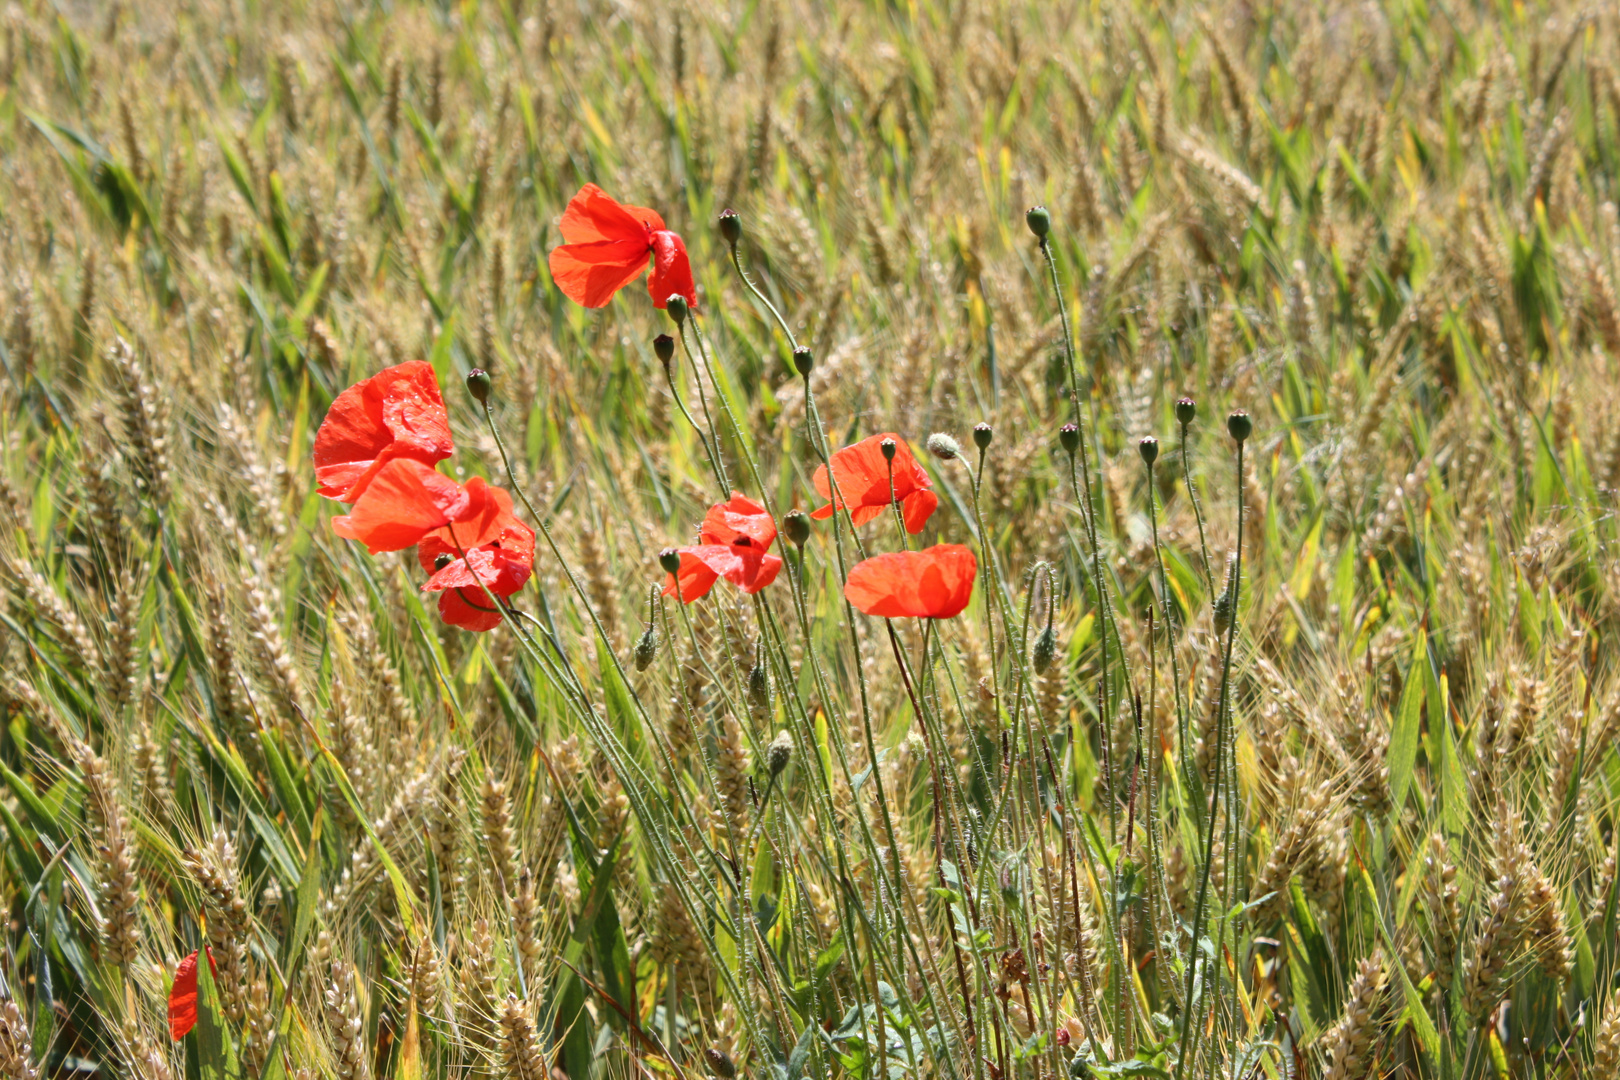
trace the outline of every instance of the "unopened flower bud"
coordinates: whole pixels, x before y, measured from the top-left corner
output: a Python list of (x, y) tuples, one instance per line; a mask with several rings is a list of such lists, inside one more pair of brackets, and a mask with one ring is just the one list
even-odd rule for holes
[(993, 436), (993, 430), (987, 422), (979, 422), (973, 429), (973, 441), (980, 450), (986, 450), (991, 443)]
[(1044, 674), (1050, 667), (1055, 656), (1056, 648), (1056, 637), (1052, 626), (1048, 624), (1037, 638), (1032, 649), (1032, 663), (1037, 674)]
[(1196, 417), (1196, 403), (1193, 398), (1185, 396), (1178, 399), (1175, 404), (1175, 415), (1178, 422), (1184, 427), (1190, 424)]
[(810, 536), (810, 520), (802, 511), (795, 509), (786, 513), (783, 518), (783, 532), (791, 543), (798, 547), (802, 548)]
[(1043, 205), (1030, 208), (1026, 212), (1026, 222), (1030, 230), (1039, 240), (1044, 241), (1048, 235), (1051, 227), (1051, 220), (1049, 211)]
[(884, 438), (880, 444), (880, 449), (886, 461), (893, 461), (897, 452), (897, 444), (895, 440), (891, 438)]
[(1080, 446), (1080, 434), (1077, 426), (1071, 423), (1063, 425), (1060, 429), (1060, 443), (1064, 450), (1072, 456), (1077, 452)]
[(1139, 454), (1146, 465), (1150, 467), (1155, 463), (1159, 453), (1159, 443), (1156, 437), (1150, 435), (1142, 438), (1138, 443)]
[(669, 296), (666, 301), (666, 311), (677, 326), (684, 324), (689, 311), (689, 306), (685, 297), (677, 293)]
[(470, 370), (466, 377), (466, 384), (469, 392), (474, 399), (481, 404), (487, 403), (492, 387), (492, 378), (486, 370), (479, 368)]
[(792, 357), (795, 370), (801, 377), (808, 377), (814, 367), (813, 354), (807, 346), (799, 346), (793, 350)]
[(929, 436), (926, 443), (927, 450), (937, 458), (944, 461), (955, 460), (960, 454), (960, 444), (948, 434), (936, 432)]
[(762, 661), (757, 659), (747, 676), (747, 699), (752, 713), (757, 716), (763, 716), (769, 704), (769, 689), (766, 669)]
[(648, 625), (643, 634), (638, 640), (634, 648), (633, 655), (634, 666), (638, 672), (645, 671), (653, 662), (656, 657), (658, 644), (658, 637), (654, 626)]
[(724, 1080), (734, 1080), (736, 1073), (735, 1067), (729, 1055), (720, 1049), (713, 1047), (709, 1047), (704, 1050), (704, 1058), (714, 1074)]
[(742, 236), (742, 228), (739, 216), (735, 210), (727, 208), (719, 215), (719, 230), (726, 243), (734, 248)]
[(661, 567), (670, 574), (676, 574), (680, 568), (681, 560), (681, 553), (676, 548), (664, 548), (659, 555), (659, 562)]
[(1234, 440), (1241, 444), (1248, 438), (1252, 431), (1252, 420), (1248, 413), (1242, 410), (1237, 410), (1228, 415), (1227, 424), (1229, 433)]
[(793, 746), (791, 735), (787, 730), (782, 730), (777, 734), (768, 747), (766, 756), (769, 775), (774, 778), (780, 774), (790, 762)]
[(672, 336), (665, 334), (659, 334), (653, 340), (653, 347), (655, 354), (662, 364), (667, 368), (673, 359), (675, 348), (675, 342)]

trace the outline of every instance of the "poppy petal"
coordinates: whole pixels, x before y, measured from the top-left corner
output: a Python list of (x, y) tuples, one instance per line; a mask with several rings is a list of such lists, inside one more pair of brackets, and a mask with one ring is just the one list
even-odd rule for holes
[(902, 500), (903, 515), (907, 533), (914, 534), (921, 532), (930, 516), (938, 506), (939, 498), (932, 490), (920, 489), (913, 492)]
[[(193, 1029), (197, 1020), (198, 980), (197, 968), (198, 954), (194, 951), (181, 960), (177, 966), (168, 1001), (168, 1015), (172, 1040), (178, 1041)], [(213, 961), (210, 950), (208, 955), (211, 972), (217, 973), (217, 964)]]
[(489, 606), (487, 597), (477, 586), (469, 589), (449, 589), (439, 594), (438, 609), (442, 620), (448, 625), (472, 632), (485, 632), (493, 629), (502, 622), (503, 616), (500, 611)]
[[(859, 525), (879, 516), (866, 508), (884, 508), (894, 501), (904, 501), (914, 493), (931, 487), (931, 480), (912, 454), (908, 444), (895, 433), (884, 432), (837, 451), (832, 457), (833, 475), (837, 483), (839, 499), (851, 507), (854, 523)], [(813, 483), (821, 497), (833, 500), (826, 466), (820, 466), (813, 476)], [(813, 518), (822, 519), (831, 516), (834, 500), (811, 513)], [(883, 453), (884, 441), (895, 443), (892, 463)], [(908, 520), (908, 531), (917, 531)]]
[(750, 595), (755, 594), (773, 582), (781, 570), (784, 562), (780, 557), (768, 554), (763, 557), (751, 583), (742, 589), (745, 594)]
[(672, 231), (660, 230), (652, 234), (653, 269), (649, 281), (649, 289), (655, 308), (664, 309), (670, 295), (679, 295), (686, 299), (689, 305), (696, 307), (695, 285), (688, 255), (682, 238)]
[(905, 617), (950, 618), (961, 612), (970, 599), (977, 568), (976, 559), (971, 550), (962, 545), (942, 544), (917, 552), (907, 551), (883, 554), (862, 561), (852, 568), (846, 581), (845, 597), (853, 606), (869, 615), (892, 618)]
[(469, 501), (468, 492), (454, 481), (420, 462), (408, 459), (394, 459), (378, 471), (349, 515), (334, 517), (331, 524), (337, 535), (365, 543), (371, 553), (401, 550), (416, 544), (429, 532), (448, 524), (465, 511)]
[(432, 366), (422, 361), (410, 361), (384, 370), (345, 389), (334, 400), (316, 434), (313, 456), (319, 494), (344, 502), (356, 502), (380, 467), (395, 457), (408, 457), (431, 465), (450, 456), (454, 448), (443, 399)]
[(765, 507), (740, 493), (733, 493), (728, 501), (711, 506), (704, 519), (701, 532), (702, 541), (707, 544), (734, 544), (741, 538), (746, 538), (752, 546), (765, 550), (771, 546), (777, 534), (776, 527)]
[(571, 199), (558, 225), (566, 244), (583, 244), (600, 241), (636, 240), (644, 246), (649, 232), (665, 229), (663, 219), (655, 210), (619, 203), (593, 183), (586, 183)]
[(687, 550), (682, 550), (680, 566), (675, 574), (668, 575), (662, 596), (678, 596), (683, 604), (689, 604), (707, 595), (719, 578), (719, 574)]
[(646, 270), (649, 248), (646, 243), (632, 240), (620, 240), (565, 245), (554, 249), (549, 255), (548, 264), (553, 279), (559, 289), (570, 299), (588, 308), (604, 307), (619, 290), (632, 282)]

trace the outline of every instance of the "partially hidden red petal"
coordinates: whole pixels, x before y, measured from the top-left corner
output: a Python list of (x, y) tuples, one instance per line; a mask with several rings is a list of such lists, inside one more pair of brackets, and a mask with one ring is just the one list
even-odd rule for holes
[[(197, 968), (197, 952), (193, 951), (180, 961), (177, 966), (168, 1001), (168, 1015), (172, 1040), (179, 1041), (194, 1028), (197, 1018), (198, 981)], [(217, 966), (209, 952), (209, 963), (211, 971), (217, 973)]]
[(679, 570), (674, 574), (668, 575), (663, 596), (678, 596), (682, 603), (689, 604), (705, 596), (719, 579), (719, 575), (703, 561), (688, 551), (682, 550)]
[(561, 291), (572, 300), (586, 307), (597, 308), (605, 306), (620, 289), (634, 281), (646, 269), (649, 246), (644, 242), (625, 240), (570, 244), (553, 249), (548, 258), (548, 265), (553, 279)]
[(901, 617), (950, 618), (961, 612), (970, 599), (977, 568), (974, 554), (963, 545), (937, 545), (919, 552), (897, 552), (880, 555), (864, 560), (851, 569), (846, 581), (845, 596), (853, 606), (869, 615), (892, 618)]
[(783, 567), (783, 561), (780, 557), (768, 554), (763, 557), (751, 583), (742, 590), (745, 594), (751, 595), (758, 592), (773, 582)]
[(498, 626), (503, 619), (502, 612), (489, 606), (489, 599), (481, 589), (449, 589), (440, 594), (438, 608), (441, 618), (446, 624), (473, 632), (485, 632)]
[(681, 295), (694, 309), (697, 303), (694, 279), (684, 241), (678, 234), (667, 230), (654, 231), (651, 237), (653, 267), (649, 282), (649, 291), (656, 308), (664, 309), (670, 295)]
[(770, 547), (777, 535), (776, 526), (763, 505), (739, 493), (733, 493), (728, 501), (711, 506), (705, 516), (701, 532), (702, 541), (707, 544), (733, 544), (744, 538), (752, 545), (764, 550)]

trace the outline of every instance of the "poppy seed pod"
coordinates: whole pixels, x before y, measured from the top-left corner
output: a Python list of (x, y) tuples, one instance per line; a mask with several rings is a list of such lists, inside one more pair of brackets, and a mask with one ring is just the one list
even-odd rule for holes
[(810, 536), (810, 520), (802, 511), (794, 509), (783, 516), (783, 530), (789, 541), (801, 549)]
[(1044, 242), (1049, 233), (1051, 226), (1051, 218), (1048, 210), (1043, 206), (1035, 206), (1026, 211), (1026, 223), (1036, 238)]
[(486, 370), (479, 368), (470, 370), (466, 378), (466, 385), (472, 397), (481, 404), (488, 402), (492, 386), (492, 378)]
[(792, 737), (788, 731), (784, 730), (779, 732), (768, 746), (766, 758), (769, 775), (774, 778), (784, 771), (790, 761), (793, 747)]
[(685, 297), (678, 294), (673, 294), (666, 300), (666, 310), (674, 322), (679, 326), (684, 324), (688, 314), (689, 306)]
[(993, 430), (987, 422), (979, 422), (973, 429), (973, 440), (975, 444), (981, 451), (987, 449), (992, 442)]
[(883, 456), (887, 461), (893, 461), (896, 455), (898, 447), (896, 441), (891, 438), (884, 438), (880, 444), (880, 449)]
[(674, 355), (675, 347), (674, 339), (669, 334), (659, 334), (653, 340), (653, 348), (656, 356), (666, 367), (670, 364)]
[(1193, 398), (1184, 396), (1175, 402), (1175, 415), (1178, 422), (1184, 427), (1190, 424), (1196, 417), (1196, 403)]
[(1150, 435), (1142, 438), (1138, 443), (1139, 454), (1146, 465), (1152, 467), (1158, 457), (1159, 449), (1159, 443), (1156, 437)]
[(1228, 415), (1227, 424), (1229, 433), (1234, 440), (1241, 444), (1248, 438), (1252, 431), (1252, 420), (1248, 413), (1242, 410), (1237, 410)]
[(793, 350), (792, 356), (794, 368), (799, 375), (807, 378), (810, 374), (814, 367), (813, 354), (807, 346), (799, 346)]
[(1056, 647), (1056, 638), (1052, 625), (1046, 625), (1032, 647), (1032, 662), (1036, 673), (1044, 675), (1051, 665), (1055, 657)]
[(728, 208), (719, 215), (719, 229), (722, 237), (728, 245), (734, 247), (740, 240), (742, 233), (740, 218), (736, 211)]
[(1077, 452), (1080, 446), (1080, 434), (1077, 426), (1073, 424), (1065, 424), (1060, 429), (1060, 444), (1067, 453), (1072, 456)]
[(676, 574), (680, 570), (681, 559), (679, 551), (674, 548), (664, 548), (659, 555), (659, 564), (667, 573)]
[(452, 559), (451, 555), (447, 552), (440, 552), (434, 559), (433, 563), (435, 571), (441, 570), (448, 566)]
[(960, 444), (948, 434), (935, 432), (927, 438), (926, 447), (930, 453), (940, 460), (948, 461), (956, 459), (960, 454)]

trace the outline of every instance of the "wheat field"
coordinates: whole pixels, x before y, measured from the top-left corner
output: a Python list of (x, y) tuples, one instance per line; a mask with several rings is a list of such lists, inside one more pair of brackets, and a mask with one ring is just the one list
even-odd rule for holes
[(1620, 10), (1558, 3), (1145, 3), (495, 0), (6, 2), (0, 24), (0, 1078), (894, 1080), (1620, 1079), (1620, 550)]

